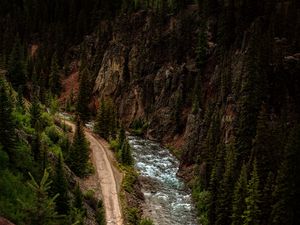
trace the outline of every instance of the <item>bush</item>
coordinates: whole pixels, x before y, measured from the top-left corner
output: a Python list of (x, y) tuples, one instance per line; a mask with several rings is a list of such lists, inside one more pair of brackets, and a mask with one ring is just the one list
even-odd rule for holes
[(46, 127), (54, 125), (54, 123), (53, 119), (49, 113), (45, 112), (43, 112), (40, 119), (41, 124), (43, 128), (47, 128)]
[(106, 224), (105, 215), (105, 210), (103, 204), (103, 203), (100, 199), (97, 206), (96, 216), (96, 220), (98, 224), (99, 225), (104, 225)]
[(50, 139), (54, 144), (56, 144), (60, 141), (59, 140), (63, 138), (63, 134), (53, 125), (51, 126), (46, 128), (45, 131), (45, 132)]
[(126, 214), (129, 224), (136, 225), (138, 225), (141, 218), (140, 217), (140, 213), (138, 208), (132, 207), (133, 208), (128, 208)]
[(151, 219), (145, 218), (141, 220), (139, 224), (140, 225), (154, 225), (154, 224)]

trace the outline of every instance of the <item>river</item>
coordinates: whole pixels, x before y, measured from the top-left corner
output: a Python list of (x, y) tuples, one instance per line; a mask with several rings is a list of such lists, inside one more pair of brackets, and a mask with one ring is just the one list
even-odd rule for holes
[(145, 198), (145, 202), (143, 206), (143, 210), (145, 215), (152, 219), (155, 225), (198, 225), (196, 217), (195, 208), (192, 201), (191, 192), (180, 178), (176, 176), (178, 170), (179, 164), (178, 160), (170, 153), (168, 149), (161, 147), (158, 143), (140, 138), (140, 137), (129, 136), (129, 142), (132, 148), (132, 153), (135, 160), (135, 167), (140, 173), (140, 178), (142, 186), (142, 191)]

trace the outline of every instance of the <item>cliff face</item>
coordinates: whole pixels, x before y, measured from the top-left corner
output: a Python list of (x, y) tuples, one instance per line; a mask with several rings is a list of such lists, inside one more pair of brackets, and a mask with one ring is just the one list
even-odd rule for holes
[[(152, 12), (140, 11), (132, 15), (122, 16), (118, 19), (114, 25), (112, 37), (102, 59), (101, 66), (95, 82), (94, 94), (103, 98), (110, 97), (115, 100), (116, 106), (119, 111), (119, 115), (123, 122), (128, 125), (139, 118), (149, 123), (149, 128), (147, 133), (148, 137), (163, 141), (170, 141), (172, 137), (183, 132), (186, 122), (188, 108), (191, 102), (190, 95), (197, 72), (195, 61), (195, 48), (198, 16), (197, 7), (192, 6), (178, 15), (171, 16), (166, 20), (162, 22), (158, 17), (158, 15)], [(175, 123), (179, 119), (179, 124)]]
[[(259, 15), (253, 16), (252, 20), (246, 25), (235, 22), (233, 31), (236, 35), (230, 38), (228, 46), (225, 50), (219, 42), (220, 38), (220, 17), (213, 15), (207, 16), (205, 23), (208, 27), (204, 30), (207, 42), (205, 65), (200, 68), (196, 65), (197, 51), (199, 44), (198, 37), (201, 32), (199, 12), (197, 5), (191, 5), (176, 15), (169, 15), (161, 20), (159, 14), (149, 11), (140, 11), (136, 13), (120, 16), (112, 25), (112, 35), (104, 51), (101, 66), (95, 80), (94, 95), (100, 98), (113, 98), (121, 119), (127, 125), (138, 119), (142, 119), (150, 124), (146, 136), (183, 149), (183, 165), (188, 166), (194, 164), (205, 149), (202, 143), (207, 142), (209, 133), (213, 126), (217, 126), (219, 130), (215, 142), (229, 143), (235, 140), (240, 122), (238, 116), (242, 114), (244, 109), (253, 114), (254, 120), (249, 119), (249, 123), (255, 122), (262, 103), (267, 105), (270, 121), (275, 124), (282, 116), (284, 110), (294, 121), (297, 110), (299, 90), (299, 79), (295, 77), (295, 72), (299, 70), (299, 33), (291, 34), (287, 25), (293, 16), (295, 26), (299, 28), (299, 12), (296, 16), (289, 15), (293, 2), (275, 3), (273, 15), (268, 14), (267, 8)], [(251, 105), (244, 101), (245, 97), (250, 95), (256, 103)]]

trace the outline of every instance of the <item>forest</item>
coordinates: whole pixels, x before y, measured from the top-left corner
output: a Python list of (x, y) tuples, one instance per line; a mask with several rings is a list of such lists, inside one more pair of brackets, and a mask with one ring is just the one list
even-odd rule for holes
[[(85, 134), (86, 124), (91, 121), (95, 123), (93, 132), (108, 142), (121, 169), (126, 174), (123, 188), (129, 209), (124, 210), (125, 224), (142, 225), (152, 225), (151, 221), (141, 216), (142, 212), (130, 206), (130, 195), (138, 195), (132, 189), (139, 187), (131, 148), (127, 137), (128, 133), (151, 139), (170, 147), (180, 162), (178, 175), (183, 178), (191, 190), (199, 224), (206, 225), (300, 225), (300, 208), (297, 200), (300, 196), (300, 66), (300, 2), (296, 0), (174, 0), (1, 0), (0, 7), (0, 218), (5, 218), (18, 225), (83, 224), (105, 224), (105, 207), (95, 194), (81, 188), (80, 181), (96, 172), (90, 159), (91, 149)], [(60, 116), (62, 112), (72, 116), (76, 129), (73, 134), (71, 127), (63, 123)]]

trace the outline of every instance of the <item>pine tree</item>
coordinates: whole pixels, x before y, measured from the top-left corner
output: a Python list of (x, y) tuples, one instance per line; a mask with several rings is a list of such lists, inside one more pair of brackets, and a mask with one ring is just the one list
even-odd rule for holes
[(225, 170), (222, 181), (221, 181), (219, 194), (218, 199), (218, 204), (216, 208), (216, 211), (217, 219), (215, 224), (218, 225), (230, 224), (231, 223), (230, 218), (231, 213), (232, 215), (232, 201), (234, 185), (235, 172), (236, 164), (236, 150), (233, 144), (228, 145), (230, 146), (226, 146), (226, 149)]
[(275, 183), (275, 178), (273, 173), (271, 172), (269, 172), (267, 179), (264, 185), (264, 187), (262, 192), (261, 203), (260, 208), (262, 209), (261, 216), (261, 224), (271, 224), (270, 221), (270, 217), (272, 209), (273, 201), (272, 193), (274, 189)]
[(38, 130), (40, 129), (40, 125), (41, 115), (42, 113), (40, 104), (37, 97), (34, 97), (34, 99), (30, 108), (30, 120), (31, 126), (32, 128), (36, 128)]
[(89, 83), (90, 75), (89, 70), (86, 68), (85, 68), (81, 71), (80, 76), (80, 80), (78, 97), (77, 102), (77, 107), (76, 109), (81, 121), (85, 122), (88, 121), (90, 116), (88, 104), (89, 104), (90, 96), (90, 87)]
[(238, 225), (243, 224), (243, 214), (246, 209), (246, 201), (245, 201), (247, 194), (247, 182), (248, 184), (247, 175), (247, 168), (245, 164), (243, 164), (238, 181), (236, 182), (233, 197), (232, 217), (232, 221), (231, 225)]
[(89, 159), (89, 149), (87, 141), (85, 137), (81, 123), (81, 122), (78, 118), (76, 124), (76, 129), (72, 144), (68, 161), (68, 163), (72, 171), (77, 175), (81, 177), (83, 177), (86, 173), (87, 164)]
[(224, 174), (224, 157), (225, 147), (223, 143), (220, 143), (217, 147), (217, 151), (215, 163), (210, 176), (209, 188), (207, 189), (210, 191), (211, 195), (211, 201), (208, 207), (208, 216), (209, 224), (215, 224), (216, 218), (216, 209), (218, 205), (218, 201), (217, 197), (219, 196), (220, 192), (220, 185), (219, 185), (222, 179), (222, 175)]
[(61, 87), (60, 74), (58, 62), (57, 56), (55, 53), (52, 58), (51, 65), (51, 72), (49, 78), (49, 86), (50, 90), (53, 95), (58, 95), (60, 93)]
[(260, 177), (260, 181), (263, 185), (267, 179), (270, 170), (275, 172), (276, 160), (275, 153), (278, 147), (274, 145), (275, 142), (273, 132), (271, 128), (268, 123), (269, 119), (266, 111), (266, 107), (263, 105), (257, 120), (257, 124), (256, 135), (254, 144), (252, 152), (252, 158), (256, 158), (257, 160), (257, 169)]
[(77, 209), (82, 211), (84, 210), (83, 201), (83, 195), (80, 189), (79, 184), (77, 184), (75, 190), (74, 194), (75, 198), (74, 199), (73, 204), (72, 206)]
[(132, 155), (131, 148), (127, 140), (126, 139), (121, 148), (121, 160), (122, 164), (127, 165), (132, 165), (134, 161)]
[(276, 225), (285, 224), (293, 225), (300, 224), (300, 220), (299, 215), (300, 215), (299, 206), (300, 180), (299, 173), (300, 175), (300, 156), (299, 152), (300, 146), (300, 125), (296, 125), (290, 133), (288, 141), (285, 148), (285, 154), (284, 159), (279, 169), (278, 174), (276, 180), (276, 184), (275, 189), (273, 193), (274, 199), (274, 203), (272, 207), (271, 220), (272, 224)]
[(14, 151), (15, 141), (15, 130), (14, 132), (15, 127), (13, 121), (12, 114), (13, 110), (12, 106), (12, 102), (9, 96), (8, 92), (8, 88), (6, 83), (4, 79), (0, 75), (0, 144), (2, 145), (3, 151), (4, 151), (8, 154), (10, 162), (13, 163), (14, 156), (13, 149)]
[(101, 104), (98, 113), (96, 121), (95, 131), (102, 137), (107, 140), (109, 140), (108, 139), (110, 135), (110, 127), (112, 123), (111, 118), (109, 105), (103, 100), (102, 99)]
[(25, 87), (26, 81), (26, 67), (24, 55), (24, 50), (20, 42), (20, 38), (16, 38), (15, 44), (10, 55), (8, 69), (8, 77), (12, 84), (15, 89), (16, 90), (17, 90), (19, 86)]
[(23, 88), (22, 90), (21, 85), (18, 90), (17, 101), (17, 109), (20, 113), (24, 113), (25, 111), (25, 105), (23, 97)]
[(30, 220), (26, 222), (26, 224), (37, 225), (55, 225), (59, 223), (58, 220), (59, 218), (56, 211), (55, 210), (55, 201), (58, 196), (59, 195), (55, 195), (53, 198), (49, 198), (48, 192), (50, 188), (51, 181), (48, 181), (49, 175), (49, 174), (45, 169), (43, 177), (40, 182), (39, 185), (34, 179), (30, 173), (31, 179), (31, 180), (28, 184), (34, 193), (35, 197), (33, 205), (29, 206), (24, 203), (23, 202), (25, 213), (29, 215), (25, 218), (27, 218)]
[(68, 187), (65, 175), (63, 158), (61, 154), (59, 154), (58, 162), (56, 164), (55, 175), (53, 181), (53, 185), (52, 192), (55, 194), (59, 194), (59, 195), (56, 200), (56, 209), (59, 214), (63, 214), (65, 215), (68, 213), (69, 209), (69, 204)]
[(125, 130), (123, 126), (122, 125), (119, 131), (118, 140), (119, 147), (120, 146), (121, 148), (124, 144), (126, 140), (126, 137)]
[(261, 213), (260, 204), (261, 194), (259, 188), (259, 177), (257, 171), (256, 159), (255, 161), (254, 159), (253, 165), (253, 169), (251, 174), (251, 178), (249, 181), (247, 188), (247, 196), (245, 200), (246, 202), (246, 209), (243, 214), (244, 221), (243, 224), (246, 225), (259, 225), (260, 223), (260, 217)]

